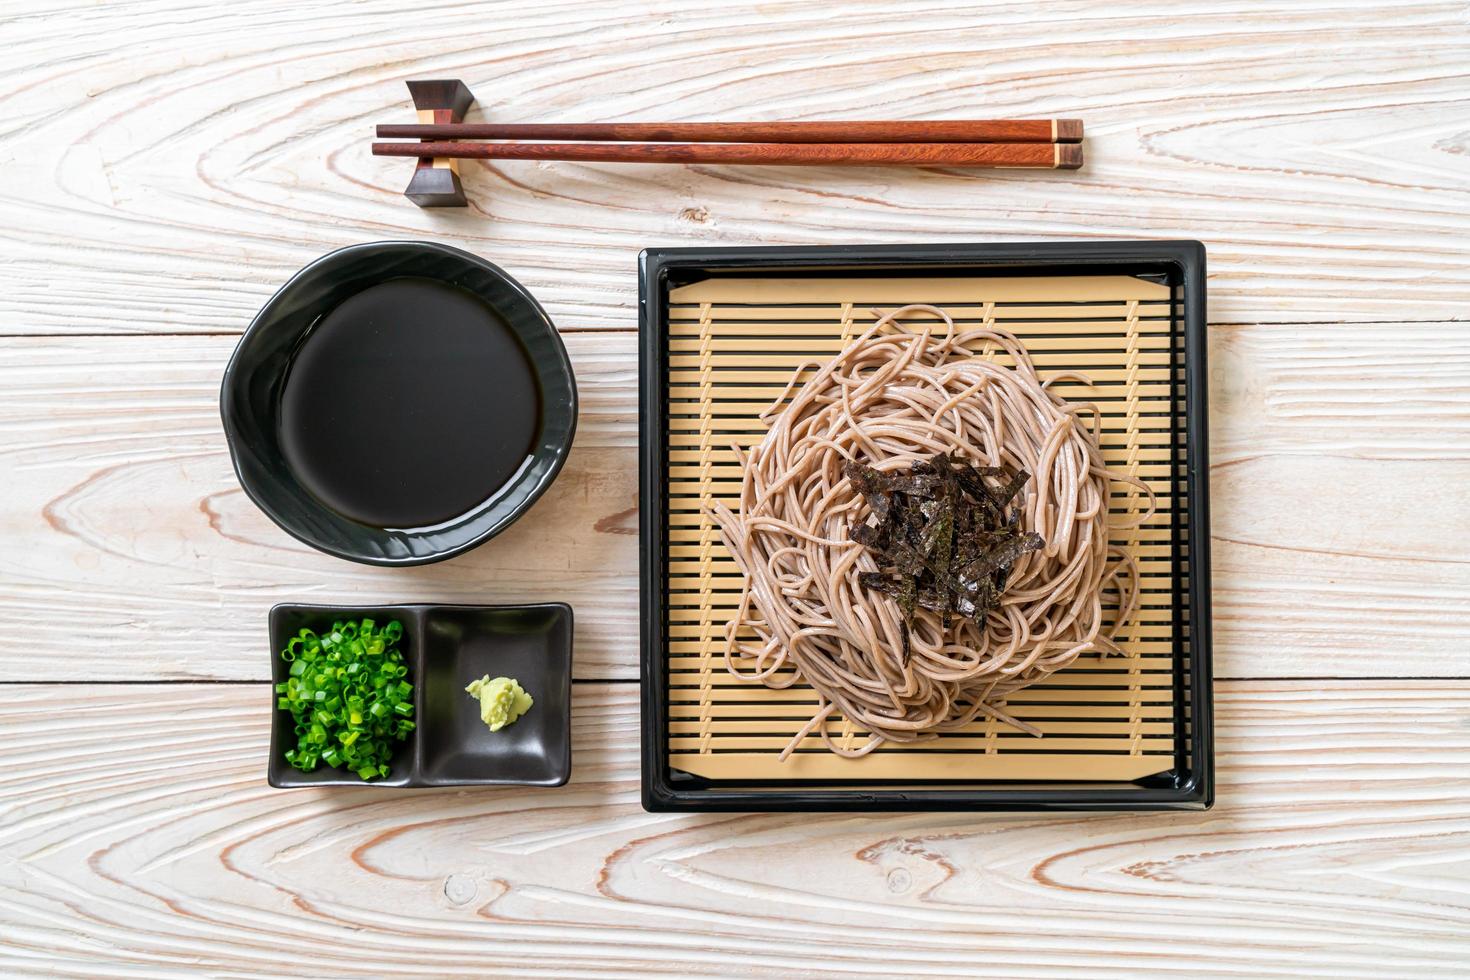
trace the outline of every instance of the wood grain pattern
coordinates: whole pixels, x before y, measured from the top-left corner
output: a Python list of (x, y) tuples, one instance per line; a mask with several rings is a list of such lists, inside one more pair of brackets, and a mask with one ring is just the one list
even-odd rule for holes
[(92, 976), (262, 975), (477, 976), (509, 956), (530, 959), (525, 975), (614, 977), (742, 975), (1137, 977), (1141, 975), (1339, 977), (1462, 975), (1470, 944), (1470, 684), (1409, 682), (1376, 685), (1234, 682), (1219, 686), (1220, 804), (1210, 813), (1082, 815), (648, 815), (638, 806), (636, 686), (578, 685), (572, 784), (556, 791), (270, 791), (262, 780), (267, 737), (263, 686), (0, 687), (0, 725), (8, 734), (0, 802), (0, 971)]
[[(644, 245), (1008, 240), (1053, 237), (1198, 237), (1210, 244), (1212, 318), (1219, 322), (1443, 320), (1470, 315), (1470, 130), (1465, 125), (1470, 40), (1463, 1), (1244, 5), (1208, 0), (1101, 5), (1065, 0), (1031, 4), (856, 0), (835, 17), (827, 0), (756, 4), (674, 0), (651, 16), (639, 3), (505, 1), (482, 6), (238, 0), (199, 16), (180, 0), (54, 7), (4, 21), (6, 87), (0, 98), (0, 204), (6, 213), (0, 327), (5, 333), (238, 332), (288, 274), (329, 248), (370, 239), (433, 237), (487, 255), (525, 282), (564, 328), (632, 327), (636, 315), (632, 257)], [(459, 76), (481, 100), (469, 120), (948, 118), (1083, 116), (1089, 167), (1078, 176), (923, 171), (625, 167), (516, 163), (466, 166), (463, 180), (477, 206), (462, 214), (423, 214), (400, 197), (412, 165), (369, 156), (372, 123), (413, 118), (403, 79)]]
[[(1464, 491), (1470, 468), (1470, 338), (1460, 324), (1382, 324), (1279, 328), (1213, 327), (1211, 349), (1211, 494), (1216, 644), (1228, 658), (1253, 649), (1256, 676), (1281, 676), (1272, 663), (1291, 664), (1285, 674), (1336, 676), (1470, 674), (1463, 638), (1443, 642), (1470, 617), (1470, 503)], [(1405, 643), (1432, 653), (1404, 656)]]
[(269, 662), (261, 647), (267, 609), (278, 601), (417, 601), (504, 602), (568, 599), (576, 606), (576, 666), (580, 677), (633, 676), (636, 635), (636, 369), (629, 340), (610, 356), (593, 334), (568, 337), (581, 392), (581, 417), (573, 452), (554, 486), (519, 523), (488, 545), (454, 561), (418, 568), (372, 568), (326, 557), (288, 538), (245, 498), (231, 467), (218, 414), (218, 383), (235, 341), (229, 337), (22, 341), (0, 343), (0, 504), (8, 541), (0, 556), (0, 628), (16, 625), (0, 648), (10, 679), (263, 678)]
[[(326, 558), (289, 539), (248, 503), (231, 472), (217, 413), (217, 384), (235, 340), (225, 337), (0, 340), (0, 515), (7, 545), (0, 556), (0, 665), (12, 680), (263, 679), (267, 664), (260, 646), (267, 607), (278, 601), (513, 601), (563, 597), (577, 609), (576, 668), (579, 678), (636, 677), (636, 364), (632, 334), (568, 334), (583, 408), (575, 449), (559, 481), (521, 522), (492, 543), (451, 562), (419, 569), (374, 569)], [(1211, 385), (1217, 673), (1224, 677), (1466, 675), (1463, 651), (1470, 640), (1470, 513), (1462, 489), (1470, 483), (1470, 339), (1454, 324), (1216, 327)], [(1405, 397), (1416, 386), (1432, 398)]]
[[(758, 3), (501, 0), (487, 4), (148, 0), (98, 4), (45, 0), (0, 9), (0, 270), (0, 870), (0, 974), (7, 976), (479, 975), (508, 955), (525, 974), (569, 977), (736, 976), (1465, 976), (1470, 958), (1470, 680), (1380, 680), (1470, 675), (1470, 505), (1470, 251), (1470, 11), (1462, 0), (1242, 4), (1211, 0), (980, 2), (873, 0)], [(636, 675), (635, 252), (644, 246), (1159, 237), (1201, 238), (1210, 246), (1212, 467), (1218, 675), (1365, 679), (1219, 682), (1219, 801), (1211, 814), (839, 817), (645, 815), (638, 804), (636, 685), (578, 684), (574, 782), (555, 791), (280, 793), (264, 787), (267, 694), (262, 684), (105, 684), (109, 680), (261, 679), (265, 611), (275, 600), (568, 598), (577, 608), (579, 678)], [(385, 238), (432, 238), (482, 253), (525, 282), (569, 334), (584, 416), (564, 475), (520, 525), (470, 556), (428, 569), (367, 569), (321, 557), (286, 538), (244, 499), (230, 470), (216, 411), (217, 382), (234, 340), (235, 335), (286, 276), (330, 247)], [(463, 76), (481, 98), (469, 121), (548, 120), (1085, 117), (1088, 166), (1081, 174), (490, 163), (463, 167), (473, 209), (425, 213), (400, 197), (411, 165), (368, 155), (372, 123), (414, 120), (403, 79)]]

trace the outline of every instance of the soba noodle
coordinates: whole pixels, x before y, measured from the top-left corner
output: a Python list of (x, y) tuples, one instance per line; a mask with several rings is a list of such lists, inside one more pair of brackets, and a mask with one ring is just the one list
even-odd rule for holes
[[(1002, 708), (1006, 696), (1068, 665), (1084, 652), (1121, 653), (1113, 638), (1137, 602), (1137, 567), (1132, 556), (1109, 544), (1109, 494), (1113, 481), (1134, 485), (1150, 498), (1138, 524), (1153, 515), (1153, 495), (1145, 483), (1107, 469), (1097, 442), (1102, 419), (1096, 405), (1067, 403), (1048, 389), (1059, 378), (1087, 380), (1071, 372), (1041, 381), (1022, 342), (1002, 329), (957, 330), (949, 315), (933, 306), (913, 305), (887, 313), (829, 362), (802, 365), (764, 417), (770, 430), (742, 459), (744, 475), (738, 508), (711, 508), (725, 544), (746, 577), (740, 602), (726, 629), (725, 663), (736, 676), (777, 689), (804, 681), (819, 695), (818, 709), (781, 754), (783, 760), (813, 731), (837, 754), (860, 757), (886, 741), (912, 742), (964, 727), (982, 713), (1037, 735), (1041, 733)], [(957, 452), (979, 465), (1007, 465), (1033, 474), (1020, 501), (1022, 530), (1039, 532), (1046, 545), (1015, 560), (999, 602), (979, 627), (974, 621), (916, 609), (907, 664), (902, 656), (904, 620), (896, 603), (859, 585), (859, 574), (878, 570), (865, 548), (849, 539), (849, 528), (868, 519), (867, 506), (843, 474), (843, 460), (855, 459), (887, 473), (942, 452)], [(827, 727), (838, 712), (870, 737), (856, 747), (838, 743)], [(939, 318), (945, 330), (936, 338), (932, 320), (911, 331), (897, 320), (917, 312)], [(1006, 366), (988, 352), (1008, 354), (1015, 366)]]

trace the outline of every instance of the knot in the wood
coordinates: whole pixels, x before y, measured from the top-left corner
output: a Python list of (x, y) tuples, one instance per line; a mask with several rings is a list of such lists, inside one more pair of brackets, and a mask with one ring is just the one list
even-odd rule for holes
[(477, 891), (477, 886), (473, 878), (465, 874), (456, 873), (449, 875), (444, 884), (444, 894), (454, 905), (463, 905), (473, 900)]

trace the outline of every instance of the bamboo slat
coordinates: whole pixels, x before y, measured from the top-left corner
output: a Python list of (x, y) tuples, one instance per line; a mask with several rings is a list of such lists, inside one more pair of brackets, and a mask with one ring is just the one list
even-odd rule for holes
[[(670, 762), (674, 768), (715, 780), (1072, 779), (1128, 781), (1170, 768), (1177, 734), (1174, 716), (1175, 582), (1172, 482), (1180, 448), (1172, 379), (1171, 300), (1167, 287), (1123, 275), (1064, 278), (804, 279), (733, 278), (709, 280), (671, 290), (668, 373), (666, 616)], [(857, 760), (834, 756), (816, 736), (807, 736), (785, 764), (776, 757), (817, 708), (816, 694), (803, 684), (777, 690), (738, 681), (724, 669), (725, 626), (738, 598), (742, 579), (706, 511), (713, 501), (735, 502), (741, 471), (733, 448), (755, 445), (767, 429), (761, 418), (798, 368), (809, 374), (873, 322), (869, 307), (893, 308), (917, 301), (945, 306), (962, 330), (1001, 326), (1024, 339), (1042, 375), (1081, 371), (1088, 380), (1064, 379), (1052, 386), (1061, 396), (1098, 405), (1103, 453), (1113, 467), (1147, 481), (1157, 496), (1158, 515), (1144, 528), (1115, 530), (1115, 540), (1139, 558), (1144, 605), (1121, 636), (1126, 658), (1088, 658), (1009, 698), (1006, 708), (1044, 732), (1039, 739), (987, 718), (923, 744), (886, 746)], [(1134, 513), (1143, 503), (1137, 492), (1115, 487), (1112, 513)], [(861, 746), (865, 734), (839, 718), (831, 728), (844, 743)], [(973, 352), (1009, 364), (1010, 358), (977, 340)]]

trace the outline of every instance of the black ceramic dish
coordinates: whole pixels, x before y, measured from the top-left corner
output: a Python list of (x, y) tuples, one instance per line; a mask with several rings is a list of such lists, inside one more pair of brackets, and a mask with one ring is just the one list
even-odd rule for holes
[[(401, 788), (483, 785), (561, 786), (567, 782), (571, 769), (570, 716), (573, 613), (562, 603), (493, 606), (416, 604), (363, 607), (282, 604), (272, 608), (269, 620), (272, 672), (271, 700), (272, 722), (267, 782), (277, 788), (368, 785)], [(414, 691), (416, 730), (396, 748), (389, 777), (366, 784), (352, 772), (323, 766), (310, 773), (299, 772), (285, 761), (284, 752), (295, 743), (291, 714), (276, 707), (275, 684), (284, 682), (289, 666), (278, 653), (301, 628), (324, 629), (335, 621), (371, 617), (381, 624), (394, 619), (404, 623), (402, 647)], [(478, 701), (463, 689), (485, 675), (515, 677), (535, 700), (531, 709), (514, 723), (493, 734), (481, 721)]]
[[(438, 244), (418, 242), (379, 242), (348, 247), (328, 254), (300, 271), (264, 306), (244, 334), (226, 370), (221, 391), (221, 413), (236, 472), (246, 493), (281, 529), (317, 549), (342, 558), (377, 565), (416, 565), (460, 554), (494, 536), (522, 515), (555, 479), (569, 451), (577, 420), (577, 394), (570, 364), (558, 333), (534, 297), (499, 268), (473, 255)], [(424, 431), (409, 430), (410, 446), (460, 446), (440, 462), (464, 461), (467, 472), (482, 463), (484, 485), (471, 484), (457, 507), (417, 526), (352, 518), (349, 508), (329, 505), (312, 487), (310, 468), (297, 465), (313, 445), (292, 439), (286, 425), (297, 399), (284, 398), (288, 377), (314, 333), (332, 321), (329, 315), (358, 294), (399, 280), (419, 282), (431, 294), (449, 296), (514, 346), (518, 389), (539, 393), (539, 421), (525, 429), (526, 440), (509, 450), (465, 433), (477, 431), (442, 405), (421, 421)], [(478, 424), (494, 434), (504, 389), (489, 376), (483, 380), (459, 358), (449, 356), (413, 366), (432, 392), (437, 364), (479, 414)], [(398, 390), (369, 392), (342, 401), (342, 414), (331, 421), (350, 437), (364, 436), (352, 427), (387, 418), (406, 428), (420, 407)], [(421, 470), (384, 454), (382, 477), (358, 484), (389, 489), (396, 477), (429, 493), (439, 488)], [(401, 329), (419, 308), (411, 301), (386, 316)], [(323, 418), (319, 405), (295, 409), (302, 418)], [(400, 362), (379, 360), (378, 371), (389, 378)], [(384, 410), (385, 394), (408, 404)], [(358, 465), (374, 454), (362, 451), (347, 458)], [(492, 367), (502, 362), (493, 352), (479, 351)], [(426, 508), (457, 504), (442, 495)], [(349, 351), (356, 338), (337, 338)], [(323, 376), (334, 380), (328, 365)]]

